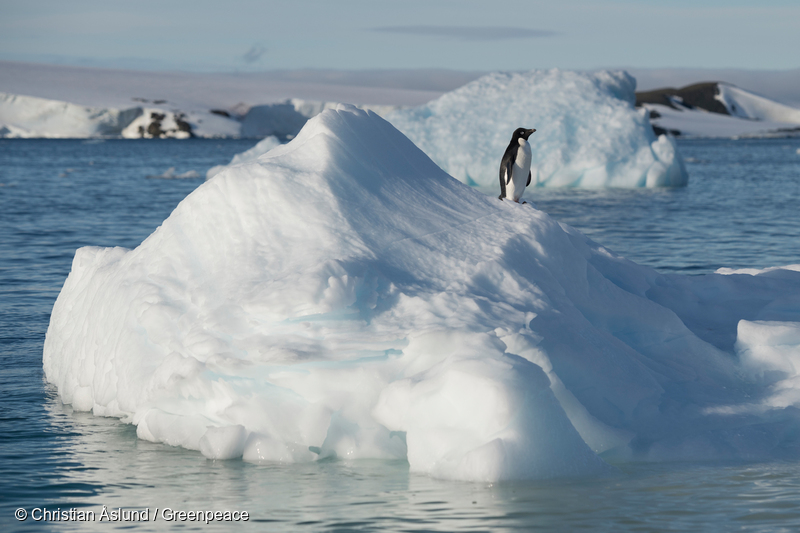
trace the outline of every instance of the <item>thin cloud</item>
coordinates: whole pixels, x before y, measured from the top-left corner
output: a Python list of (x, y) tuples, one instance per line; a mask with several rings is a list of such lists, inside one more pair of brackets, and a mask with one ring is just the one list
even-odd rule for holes
[(255, 44), (241, 57), (246, 63), (251, 64), (257, 61), (266, 53), (267, 49), (259, 44)]
[(517, 27), (475, 26), (435, 26), (415, 25), (413, 26), (387, 26), (371, 28), (371, 31), (421, 36), (440, 37), (466, 41), (484, 41), (539, 38), (556, 36), (557, 32), (527, 28)]

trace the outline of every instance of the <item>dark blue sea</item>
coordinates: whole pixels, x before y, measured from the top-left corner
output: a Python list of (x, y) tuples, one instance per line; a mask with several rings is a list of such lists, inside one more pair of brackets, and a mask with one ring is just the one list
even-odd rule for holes
[[(0, 140), (0, 531), (164, 530), (349, 531), (800, 531), (800, 462), (622, 464), (618, 476), (587, 480), (486, 484), (441, 481), (410, 473), (406, 462), (336, 461), (297, 465), (258, 465), (235, 461), (209, 461), (197, 452), (137, 440), (135, 428), (115, 420), (71, 411), (42, 377), (42, 348), (50, 312), (69, 270), (75, 249), (86, 245), (136, 247), (202, 179), (149, 179), (174, 167), (174, 174), (205, 170), (252, 146), (254, 141), (212, 140)], [(678, 142), (690, 175), (689, 187), (663, 190), (533, 190), (525, 197), (557, 219), (579, 229), (598, 242), (636, 262), (664, 272), (696, 275), (722, 268), (765, 267), (800, 263), (800, 139), (764, 140), (683, 140)], [(248, 512), (248, 520), (232, 523), (180, 521), (177, 512), (225, 510)], [(94, 513), (95, 522), (76, 522), (81, 513)]]

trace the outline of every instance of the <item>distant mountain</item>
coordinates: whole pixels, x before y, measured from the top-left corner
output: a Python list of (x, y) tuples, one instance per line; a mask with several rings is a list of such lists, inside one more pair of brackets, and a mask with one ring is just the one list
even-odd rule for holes
[(783, 104), (725, 82), (702, 82), (679, 88), (664, 88), (636, 93), (636, 106), (647, 109), (655, 132), (698, 137), (738, 137), (745, 136), (764, 137), (800, 135), (800, 109)]
[(636, 92), (636, 107), (641, 106), (646, 103), (664, 105), (677, 110), (699, 108), (709, 111), (722, 114), (730, 114), (724, 104), (717, 98), (720, 94), (720, 82), (703, 82), (678, 89), (672, 88), (664, 88), (643, 92)]

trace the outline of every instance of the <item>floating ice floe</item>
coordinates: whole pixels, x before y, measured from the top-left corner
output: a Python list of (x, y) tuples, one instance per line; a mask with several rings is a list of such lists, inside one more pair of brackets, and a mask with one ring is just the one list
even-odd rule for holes
[(644, 111), (635, 109), (635, 80), (625, 72), (583, 73), (553, 69), (523, 73), (496, 73), (485, 76), (420, 107), (391, 112), (385, 117), (445, 170), (461, 181), (495, 195), (499, 193), (499, 162), (516, 127), (537, 128), (529, 140), (532, 148), (532, 185), (554, 187), (669, 187), (686, 185), (688, 177), (674, 140), (666, 136), (656, 137)]
[(175, 167), (171, 167), (161, 174), (155, 175), (147, 175), (146, 178), (151, 179), (191, 179), (200, 178), (201, 176), (198, 172), (194, 170), (190, 170), (182, 173), (176, 173)]
[(794, 394), (800, 338), (800, 270), (783, 267), (761, 272), (685, 276), (663, 275), (623, 259), (537, 209), (484, 195), (448, 176), (394, 127), (376, 115), (343, 105), (311, 119), (296, 138), (251, 161), (230, 166), (186, 197), (156, 231), (135, 249), (86, 247), (76, 251), (72, 269), (55, 304), (44, 345), (44, 372), (67, 405), (136, 424), (139, 438), (202, 451), (207, 458), (294, 462), (331, 458), (407, 459), (412, 470), (451, 479), (488, 480), (596, 475), (610, 470), (603, 458), (643, 460), (800, 457), (800, 399)]

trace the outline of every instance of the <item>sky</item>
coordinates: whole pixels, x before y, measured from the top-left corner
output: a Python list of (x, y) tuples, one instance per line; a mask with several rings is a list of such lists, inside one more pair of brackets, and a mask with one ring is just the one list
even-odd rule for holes
[(147, 70), (175, 70), (205, 72), (266, 71), (284, 69), (402, 69), (441, 68), (470, 71), (523, 70), (538, 68), (590, 69), (620, 67), (657, 68), (722, 68), (778, 70), (800, 68), (800, 0), (518, 0), (488, 1), (466, 0), (232, 0), (224, 1), (196, 0), (0, 0), (0, 59), (5, 60)]

